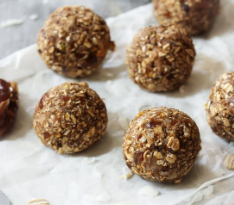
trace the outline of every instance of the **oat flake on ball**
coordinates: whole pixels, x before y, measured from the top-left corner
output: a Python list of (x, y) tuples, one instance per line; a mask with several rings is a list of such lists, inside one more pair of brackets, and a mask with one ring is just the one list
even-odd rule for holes
[(207, 119), (210, 126), (214, 133), (215, 133), (219, 136), (227, 140), (229, 140), (234, 141), (234, 72), (230, 72), (222, 75), (220, 77), (216, 82), (212, 89), (212, 90), (207, 103), (206, 106)]
[(186, 114), (176, 109), (171, 109), (164, 107), (160, 107), (158, 108), (150, 108), (139, 113), (131, 122), (125, 135), (123, 142), (123, 154), (127, 165), (134, 173), (148, 180), (160, 182), (180, 183), (183, 177), (189, 172), (193, 165), (201, 148), (201, 143), (199, 130), (195, 122)]
[(216, 16), (217, 16), (220, 8), (220, 0), (153, 0), (154, 6), (154, 14), (161, 24), (166, 23), (177, 23), (184, 27), (188, 32), (188, 33), (192, 35), (196, 35), (206, 31), (210, 28), (214, 21)]
[(105, 20), (88, 8), (76, 6), (66, 6), (58, 9), (52, 13), (39, 33), (37, 41), (38, 51), (41, 57), (48, 67), (54, 71), (62, 75), (75, 78), (90, 75), (96, 70), (103, 61), (108, 50), (114, 50), (115, 45), (110, 39), (110, 32)]
[(156, 92), (169, 91), (179, 88), (188, 78), (192, 70), (194, 59), (196, 54), (192, 40), (184, 29), (174, 24), (164, 25), (156, 27), (156, 26), (145, 28), (139, 31), (135, 36), (129, 47), (127, 49), (127, 55), (126, 60), (128, 72), (131, 79), (142, 88), (151, 92)]
[(51, 148), (61, 154), (65, 153), (70, 154), (81, 151), (91, 146), (96, 141), (102, 137), (106, 128), (108, 119), (106, 107), (102, 99), (98, 95), (97, 93), (90, 88), (87, 83), (68, 82), (57, 86), (47, 91), (42, 97), (38, 103), (35, 110), (33, 123), (36, 134), (39, 137), (43, 144)]

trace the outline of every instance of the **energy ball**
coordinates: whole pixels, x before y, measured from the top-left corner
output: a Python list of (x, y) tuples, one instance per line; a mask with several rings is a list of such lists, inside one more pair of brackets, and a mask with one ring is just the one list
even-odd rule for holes
[(184, 27), (188, 32), (188, 33), (192, 35), (196, 35), (206, 31), (210, 28), (214, 21), (216, 16), (217, 16), (220, 8), (220, 0), (195, 0), (197, 1), (191, 0), (153, 0), (154, 6), (154, 14), (161, 24), (166, 23), (177, 23)]
[(210, 96), (206, 105), (207, 120), (210, 126), (214, 133), (223, 138), (227, 140), (234, 141), (234, 72), (230, 72), (222, 75), (220, 77), (216, 82), (212, 89)]
[(160, 182), (180, 183), (183, 177), (189, 172), (193, 165), (201, 148), (201, 143), (199, 130), (195, 122), (186, 114), (176, 109), (171, 109), (164, 107), (157, 108), (150, 108), (139, 113), (131, 122), (123, 140), (123, 153), (127, 166), (136, 174), (148, 180)]
[(10, 129), (12, 125), (15, 120), (18, 109), (18, 100), (19, 102), (18, 93), (18, 87), (16, 82), (8, 82), (2, 79), (0, 79), (0, 138), (3, 137), (6, 132)]
[(115, 45), (110, 39), (110, 32), (105, 20), (88, 8), (76, 6), (66, 6), (58, 9), (52, 13), (39, 33), (37, 41), (38, 52), (48, 67), (57, 73), (66, 76), (74, 78), (87, 76), (93, 73), (103, 61), (108, 50), (114, 50)]
[(196, 54), (192, 40), (185, 30), (181, 27), (174, 24), (170, 24), (166, 25), (162, 25), (156, 28), (155, 26), (142, 29), (137, 33), (127, 50), (127, 56), (126, 61), (130, 78), (142, 88), (151, 92), (164, 92), (176, 89), (186, 82), (192, 70), (194, 59)]
[(87, 83), (68, 82), (50, 89), (44, 94), (38, 103), (35, 110), (33, 123), (36, 134), (39, 137), (43, 144), (51, 148), (61, 154), (72, 154), (83, 150), (91, 146), (96, 141), (102, 137), (106, 129), (108, 120), (106, 107), (102, 99), (98, 95), (97, 93), (90, 88)]

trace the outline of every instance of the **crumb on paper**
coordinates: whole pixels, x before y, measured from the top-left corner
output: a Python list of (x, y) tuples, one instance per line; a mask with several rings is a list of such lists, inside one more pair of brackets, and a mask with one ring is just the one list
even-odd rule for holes
[(50, 204), (47, 200), (43, 199), (38, 199), (40, 198), (36, 199), (31, 199), (28, 204), (31, 205), (50, 205)]
[(97, 161), (95, 157), (90, 157), (92, 158), (85, 157), (87, 158), (83, 158), (82, 161), (83, 164), (92, 164), (96, 162)]
[(128, 172), (128, 173), (121, 175), (121, 179), (122, 179), (126, 180), (131, 178), (133, 176), (133, 172), (131, 171)]
[(179, 87), (179, 91), (182, 95), (185, 91), (185, 86), (183, 85)]
[(40, 17), (36, 14), (32, 14), (29, 18), (32, 20), (36, 20)]
[(18, 25), (23, 24), (24, 20), (22, 19), (7, 19), (9, 20), (2, 21), (0, 25), (1, 29), (2, 28), (10, 27)]
[(97, 196), (85, 195), (85, 197), (89, 200), (95, 202), (107, 202), (111, 201), (112, 197), (111, 199), (111, 196), (106, 193), (102, 193), (102, 194), (95, 195)]
[(139, 195), (144, 196), (154, 197), (159, 195), (159, 194), (158, 190), (150, 186), (145, 186), (141, 188), (138, 193)]
[(225, 164), (226, 168), (230, 170), (234, 170), (234, 154), (230, 154), (232, 155), (227, 155), (226, 159), (225, 160)]
[(125, 167), (122, 168), (123, 175), (121, 175), (121, 179), (127, 180), (128, 179), (132, 177), (133, 176), (133, 172), (130, 170), (129, 169), (129, 168), (125, 166)]

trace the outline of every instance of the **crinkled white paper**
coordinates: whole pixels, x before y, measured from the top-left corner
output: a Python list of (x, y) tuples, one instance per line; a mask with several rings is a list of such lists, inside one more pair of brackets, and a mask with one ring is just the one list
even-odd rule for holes
[[(16, 205), (26, 205), (28, 200), (32, 198), (45, 198), (53, 205), (69, 205), (106, 204), (121, 205), (126, 204), (130, 205), (175, 204), (227, 204), (232, 204), (234, 195), (234, 172), (229, 171), (224, 167), (223, 162), (228, 153), (234, 153), (234, 146), (214, 135), (206, 122), (204, 106), (207, 100), (212, 86), (217, 78), (224, 72), (234, 70), (234, 0), (223, 0), (221, 12), (211, 31), (202, 36), (194, 38), (197, 55), (193, 73), (183, 88), (183, 92), (178, 91), (156, 94), (143, 91), (128, 78), (125, 63), (125, 49), (136, 32), (141, 28), (158, 24), (152, 13), (152, 3), (116, 17), (107, 20), (111, 30), (112, 38), (117, 45), (115, 53), (109, 53), (101, 69), (91, 76), (77, 81), (87, 81), (90, 85), (105, 101), (108, 110), (109, 122), (106, 135), (89, 149), (76, 155), (59, 155), (42, 144), (35, 134), (32, 125), (34, 109), (38, 100), (48, 89), (71, 79), (60, 76), (47, 69), (37, 53), (35, 44), (0, 61), (0, 77), (9, 81), (14, 81), (18, 82), (20, 94), (20, 105), (17, 120), (10, 133), (4, 138), (0, 140), (0, 187)], [(200, 129), (203, 148), (193, 168), (180, 184), (163, 184), (146, 181), (135, 175), (127, 181), (120, 179), (122, 168), (126, 166), (122, 156), (122, 150), (121, 145), (123, 136), (129, 122), (140, 110), (156, 106), (164, 106), (177, 108), (189, 114), (197, 123)], [(137, 193), (145, 186), (149, 186), (159, 191), (160, 195), (153, 197), (142, 196)]]

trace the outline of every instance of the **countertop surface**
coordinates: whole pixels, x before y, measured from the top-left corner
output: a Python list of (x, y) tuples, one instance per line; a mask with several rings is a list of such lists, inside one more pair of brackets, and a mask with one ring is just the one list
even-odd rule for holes
[[(14, 52), (18, 50), (28, 46), (36, 42), (37, 34), (50, 14), (56, 9), (62, 6), (69, 5), (83, 5), (93, 9), (96, 13), (105, 18), (118, 15), (125, 12), (142, 5), (150, 2), (152, 0), (0, 0), (0, 49), (0, 59), (1, 59)], [(18, 22), (20, 24), (7, 27), (6, 26), (7, 23), (9, 25), (9, 21), (16, 23)]]

